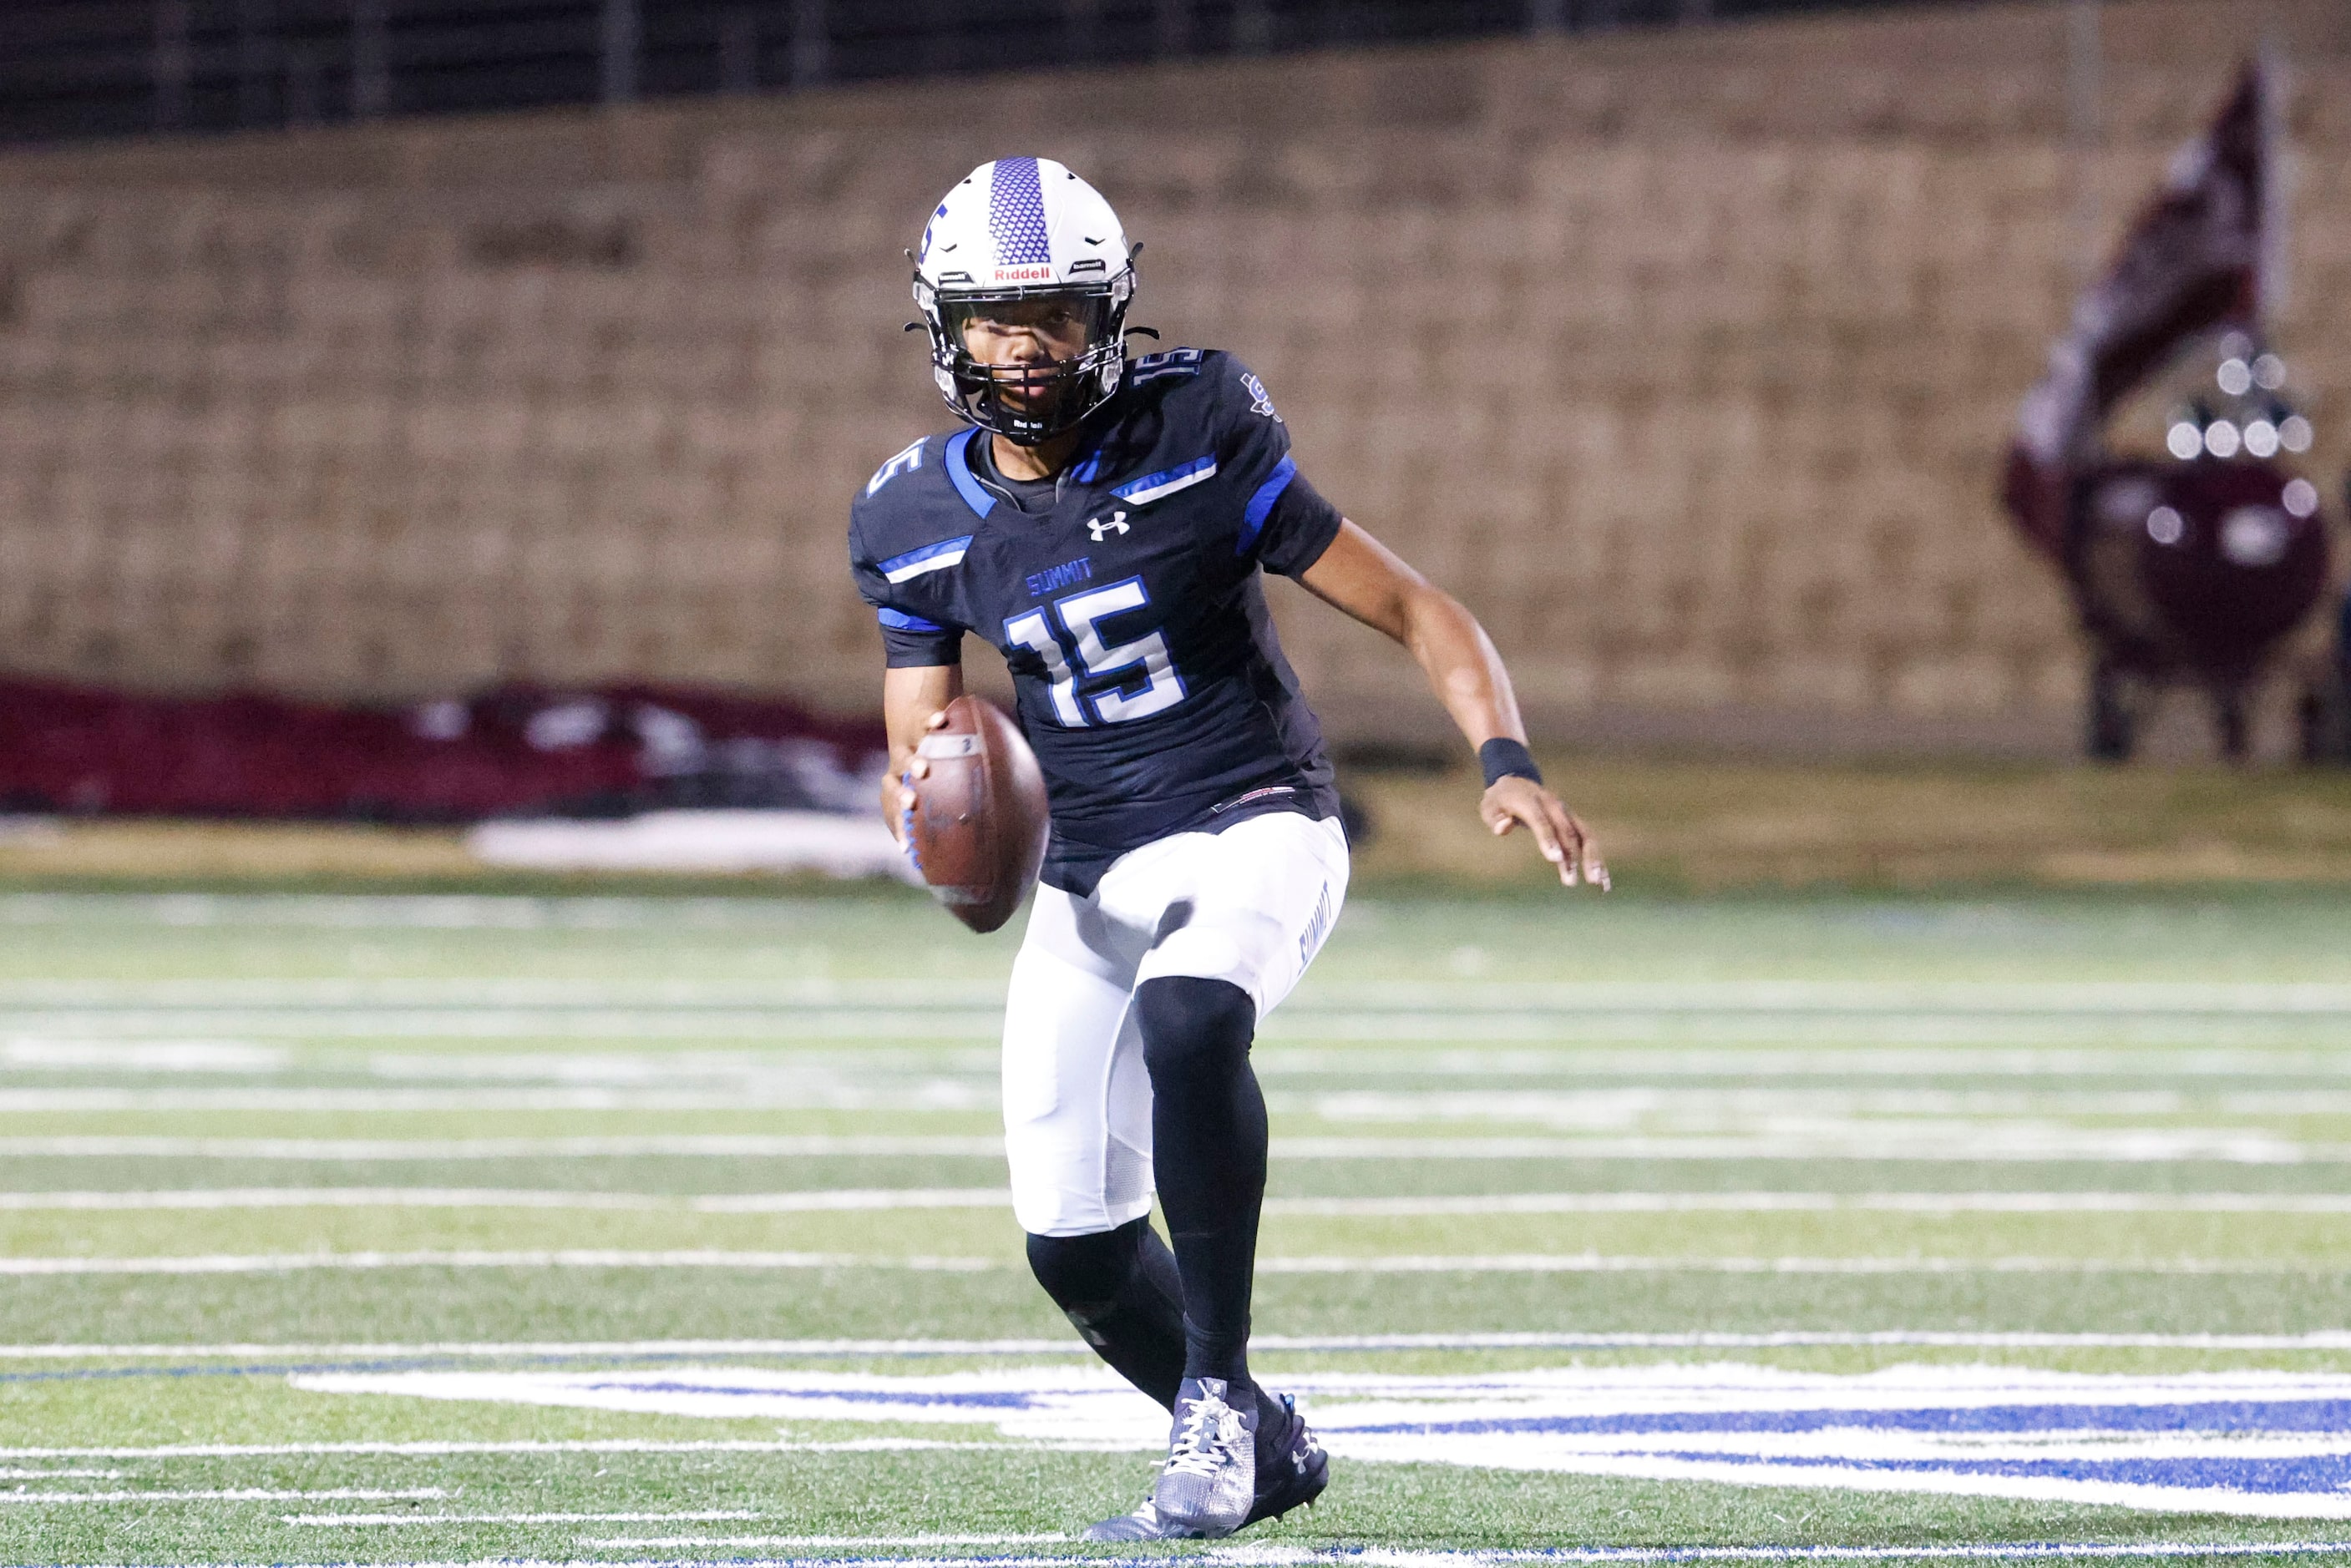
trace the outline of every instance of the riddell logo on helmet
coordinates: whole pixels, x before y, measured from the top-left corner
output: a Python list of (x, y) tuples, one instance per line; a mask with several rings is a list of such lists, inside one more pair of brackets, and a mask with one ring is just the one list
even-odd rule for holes
[(1049, 265), (1027, 265), (1009, 267), (999, 266), (995, 269), (992, 281), (1000, 283), (1008, 282), (1051, 281), (1054, 270)]

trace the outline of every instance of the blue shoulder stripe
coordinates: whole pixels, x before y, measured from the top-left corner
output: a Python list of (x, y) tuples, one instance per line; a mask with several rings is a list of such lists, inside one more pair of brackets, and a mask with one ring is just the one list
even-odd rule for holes
[(945, 462), (949, 477), (966, 503), (979, 516), (985, 519), (995, 504), (995, 498), (981, 486), (969, 468), (968, 449), (973, 439), (978, 432), (976, 428), (968, 428), (951, 437), (946, 449)]
[(1183, 464), (1146, 475), (1113, 488), (1112, 493), (1134, 504), (1145, 504), (1213, 477), (1217, 471), (1216, 458), (1211, 454)]
[(940, 624), (887, 607), (879, 607), (877, 611), (877, 618), (882, 626), (897, 630), (931, 633), (942, 632), (946, 628)]
[(972, 535), (935, 543), (878, 563), (877, 569), (890, 583), (900, 583), (960, 564), (972, 541)]
[(1245, 554), (1255, 545), (1273, 508), (1296, 475), (1296, 466), (1292, 458), (1285, 453), (1267, 480), (1253, 493), (1245, 510), (1236, 554)]

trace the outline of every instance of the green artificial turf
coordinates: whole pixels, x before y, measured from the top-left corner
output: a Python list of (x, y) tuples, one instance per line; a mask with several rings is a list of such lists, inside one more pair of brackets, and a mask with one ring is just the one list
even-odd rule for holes
[[(51, 1272), (0, 1274), (0, 1562), (17, 1564), (648, 1561), (1101, 1554), (1069, 1540), (890, 1544), (910, 1537), (1060, 1537), (1142, 1495), (1148, 1453), (1061, 1450), (978, 1427), (756, 1418), (319, 1391), (298, 1381), (318, 1369), (820, 1367), (888, 1375), (1090, 1363), (1025, 1272), (995, 1139), (995, 999), (1018, 937), (973, 938), (918, 900), (28, 895), (0, 896), (0, 1254)], [(2310, 1335), (2351, 1322), (2351, 901), (2318, 895), (1744, 896), (1704, 902), (1635, 897), (1358, 901), (1257, 1050), (1275, 1129), (1258, 1332), (1316, 1345), (1259, 1353), (1261, 1376), (1735, 1364), (1846, 1376), (1920, 1364), (2092, 1373), (2351, 1372), (2351, 1347), (2190, 1345), (2177, 1335)], [(2351, 1521), (2247, 1518), (2008, 1499), (1343, 1460), (1322, 1505), (1241, 1539), (1286, 1551), (2351, 1542)], [(2162, 1344), (1347, 1347), (1350, 1334), (1847, 1334), (1883, 1332), (2169, 1336)], [(1032, 1352), (841, 1355), (741, 1341), (1041, 1341)], [(634, 1512), (651, 1520), (475, 1518)], [(872, 1438), (954, 1447), (826, 1448)], [(1431, 1210), (1411, 1200), (1517, 1199)]]

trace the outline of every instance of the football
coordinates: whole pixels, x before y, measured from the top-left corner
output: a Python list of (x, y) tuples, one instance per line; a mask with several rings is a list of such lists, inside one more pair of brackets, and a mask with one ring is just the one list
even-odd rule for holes
[(916, 753), (928, 763), (927, 775), (911, 780), (914, 800), (904, 826), (904, 839), (918, 870), (936, 898), (968, 927), (983, 934), (1001, 928), (1019, 907), (1037, 876), (1046, 844), (1050, 811), (1037, 759), (1014, 722), (983, 697), (957, 696), (945, 708), (946, 724), (923, 737)]

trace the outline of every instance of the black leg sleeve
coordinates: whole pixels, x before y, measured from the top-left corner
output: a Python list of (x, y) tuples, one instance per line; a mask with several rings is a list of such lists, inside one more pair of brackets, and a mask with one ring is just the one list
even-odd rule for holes
[(1238, 1388), (1251, 1387), (1247, 1363), (1255, 1251), (1266, 1176), (1268, 1125), (1263, 1098), (1249, 1060), (1255, 1025), (1255, 1006), (1246, 992), (1226, 981), (1188, 977), (1162, 977), (1138, 986), (1134, 1003), (1152, 1085), (1155, 1175), (1182, 1282), (1186, 1348), (1185, 1376), (1224, 1378)]
[(1185, 1346), (1181, 1288), (1176, 1259), (1144, 1218), (1109, 1231), (1074, 1237), (1028, 1236), (1027, 1251), (1033, 1274), (1078, 1331), (1106, 1364), (1163, 1406), (1172, 1407), (1184, 1370)]

